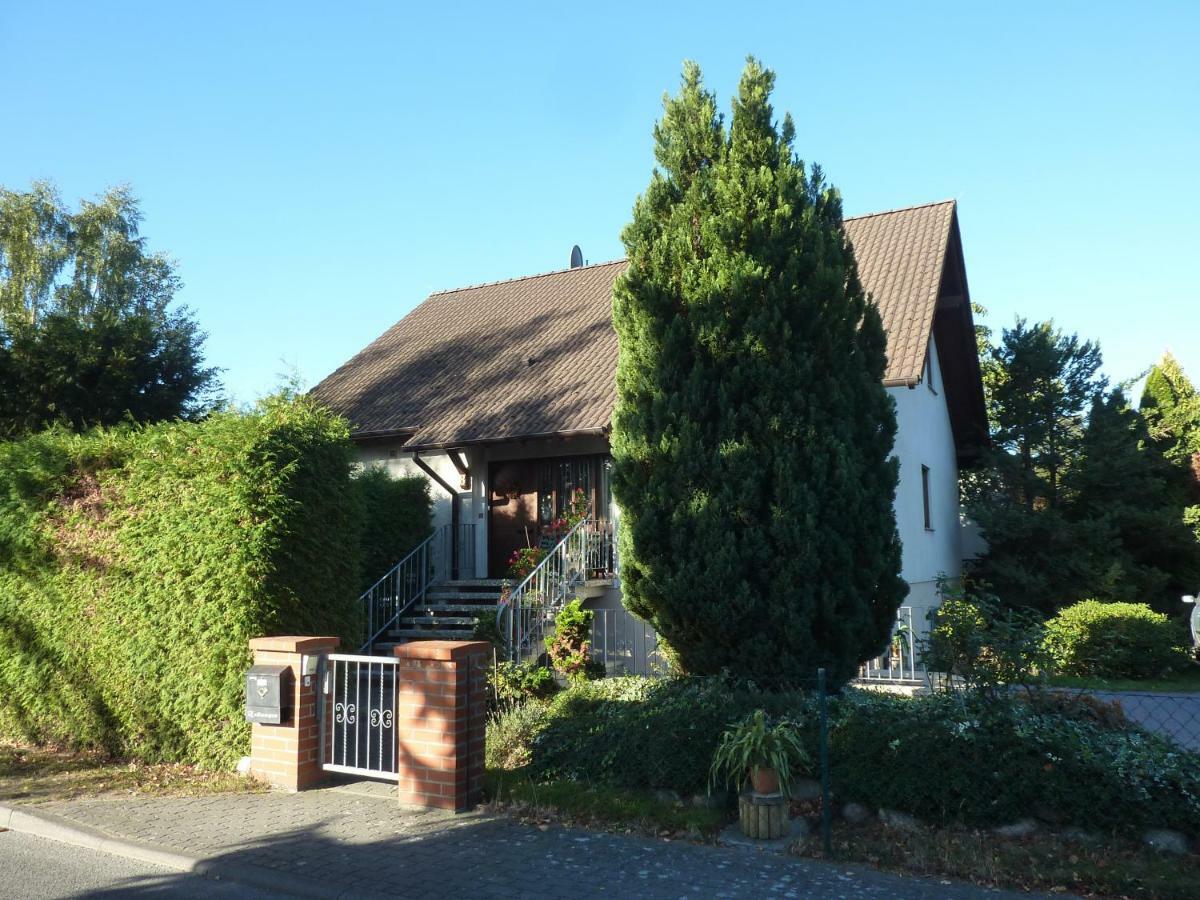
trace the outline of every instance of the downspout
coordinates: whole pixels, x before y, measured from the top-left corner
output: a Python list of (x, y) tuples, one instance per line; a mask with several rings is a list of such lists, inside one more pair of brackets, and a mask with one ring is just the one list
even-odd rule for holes
[(427, 464), (420, 456), (418, 451), (413, 451), (412, 460), (426, 475), (450, 495), (451, 511), (451, 558), (450, 567), (452, 580), (457, 580), (459, 574), (458, 570), (459, 528), (460, 517), (458, 493)]

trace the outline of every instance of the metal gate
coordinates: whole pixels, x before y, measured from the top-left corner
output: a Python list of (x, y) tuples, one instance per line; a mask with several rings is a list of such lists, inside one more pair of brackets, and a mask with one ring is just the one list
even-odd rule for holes
[(324, 770), (398, 781), (397, 740), (395, 731), (398, 662), (395, 658), (331, 653), (323, 658), (321, 675), (322, 695), (318, 706), (320, 726), (321, 762)]

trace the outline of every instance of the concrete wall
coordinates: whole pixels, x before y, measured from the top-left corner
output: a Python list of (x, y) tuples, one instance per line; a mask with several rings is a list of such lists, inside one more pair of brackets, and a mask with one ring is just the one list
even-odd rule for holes
[[(903, 544), (902, 575), (910, 585), (910, 595), (903, 604), (914, 607), (914, 625), (920, 629), (926, 624), (926, 612), (937, 603), (936, 581), (940, 574), (956, 579), (962, 570), (962, 543), (957, 462), (949, 415), (945, 400), (936, 348), (930, 341), (930, 369), (925, 382), (913, 388), (892, 388), (888, 391), (896, 400), (898, 427), (894, 453), (900, 462), (900, 477), (895, 505), (898, 530)], [(925, 528), (921, 467), (929, 467), (931, 527)]]

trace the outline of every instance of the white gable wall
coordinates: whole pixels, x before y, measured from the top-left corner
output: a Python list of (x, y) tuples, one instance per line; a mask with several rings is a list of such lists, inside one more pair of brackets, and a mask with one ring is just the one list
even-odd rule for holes
[[(911, 388), (888, 388), (896, 403), (898, 426), (894, 452), (900, 463), (900, 475), (895, 506), (898, 529), (903, 546), (902, 577), (910, 584), (910, 593), (903, 605), (913, 607), (914, 626), (923, 631), (926, 625), (926, 614), (938, 602), (936, 582), (940, 574), (955, 578), (961, 574), (962, 558), (958, 474), (955, 448), (935, 344), (931, 341), (926, 382)], [(922, 481), (922, 465), (929, 468), (930, 530), (925, 529)], [(930, 372), (934, 391), (929, 387)]]

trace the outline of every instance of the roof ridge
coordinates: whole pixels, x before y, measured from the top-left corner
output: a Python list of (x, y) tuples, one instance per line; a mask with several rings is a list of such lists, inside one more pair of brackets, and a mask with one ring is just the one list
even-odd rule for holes
[(843, 221), (850, 221), (866, 219), (895, 213), (913, 211), (925, 208), (949, 204), (953, 205), (957, 203), (956, 197), (942, 200), (928, 202), (863, 214), (851, 217), (845, 217)]
[(604, 262), (595, 263), (521, 276), (484, 282), (430, 292), (429, 297), (437, 296), (481, 288), (537, 279), (579, 270), (603, 267), (626, 263), (626, 257)]

